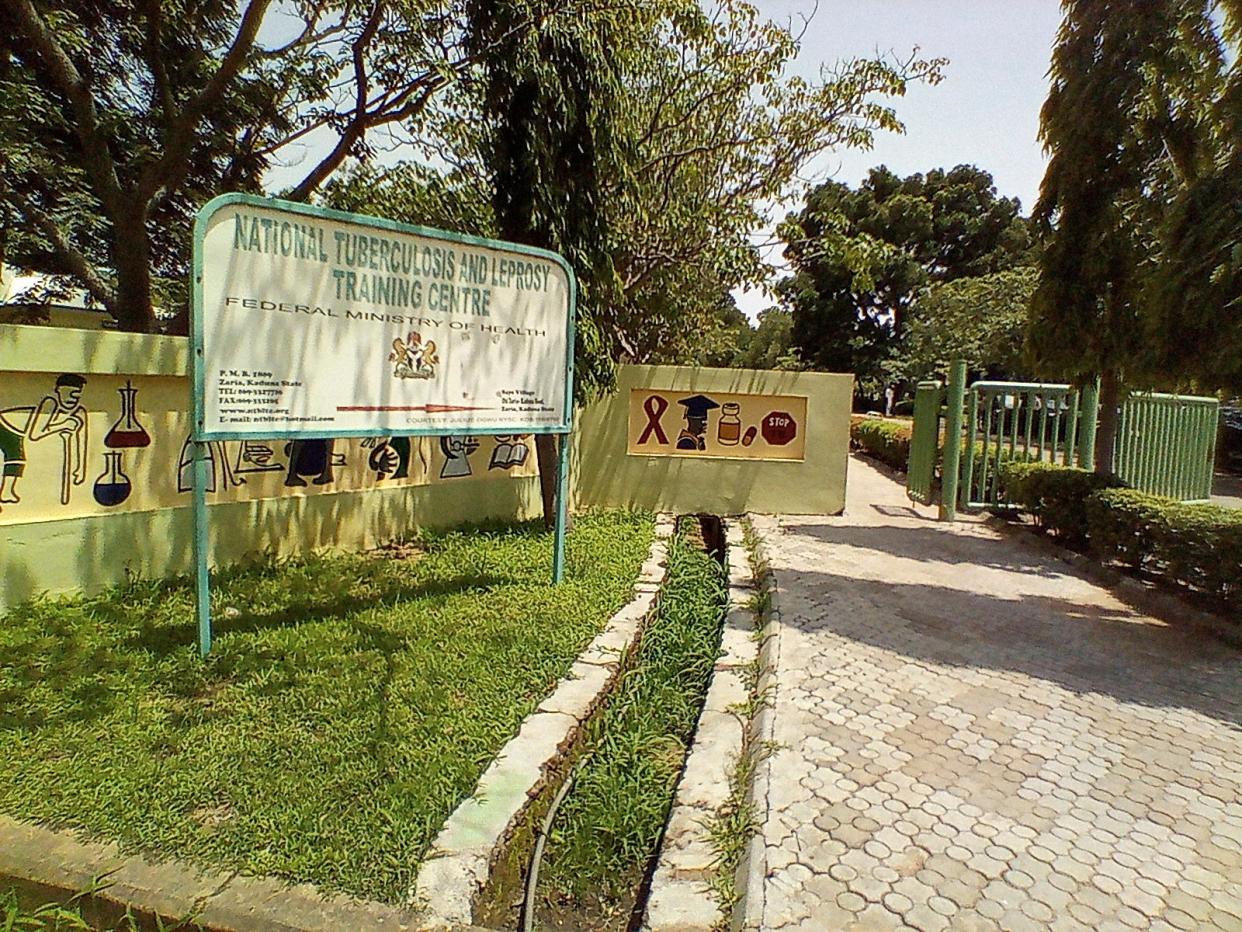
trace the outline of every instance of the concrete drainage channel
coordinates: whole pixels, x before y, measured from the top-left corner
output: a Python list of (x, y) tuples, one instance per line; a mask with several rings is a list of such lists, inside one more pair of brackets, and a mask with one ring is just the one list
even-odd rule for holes
[[(565, 930), (715, 930), (728, 928), (739, 911), (745, 866), (742, 862), (753, 833), (751, 778), (764, 755), (765, 743), (757, 736), (766, 682), (759, 661), (766, 602), (763, 564), (743, 521), (696, 516), (682, 519), (683, 537), (701, 536), (703, 548), (727, 566), (727, 600), (713, 621), (712, 661), (702, 702), (660, 837), (639, 871), (625, 880), (631, 887), (612, 914), (560, 907), (539, 882), (540, 871), (548, 872), (546, 840), (574, 803), (575, 783), (593, 763), (592, 724), (607, 711), (611, 700), (629, 703), (633, 698), (620, 695), (642, 671), (644, 638), (659, 638), (659, 602), (638, 597), (639, 608), (624, 608), (618, 616), (641, 617), (639, 625), (626, 627), (626, 642), (606, 631), (602, 639), (612, 638), (608, 673), (587, 675), (577, 667), (543, 706), (480, 781), (479, 792), (453, 814), (419, 876), (413, 905), (420, 909), (424, 927)], [(659, 565), (663, 582), (674, 528), (671, 519), (660, 520), (657, 543), (645, 571)], [(572, 718), (567, 722), (534, 727), (541, 715)], [(521, 760), (527, 761), (523, 779), (504, 777)], [(604, 660), (595, 644), (579, 662)], [(655, 786), (651, 792), (667, 800), (668, 786)]]
[(454, 929), (474, 926), (514, 928), (513, 914), (525, 900), (524, 881), (540, 825), (582, 749), (586, 729), (631, 663), (646, 625), (657, 610), (675, 524), (672, 516), (660, 515), (656, 524), (656, 537), (636, 583), (634, 599), (619, 610), (573, 666), (567, 676), (507, 744), (481, 778), (473, 796), (462, 803), (449, 818), (419, 871), (409, 904), (420, 917), (420, 929)]
[(640, 571), (631, 601), (618, 611), (483, 774), (474, 793), (448, 819), (423, 863), (405, 907), (324, 896), (308, 885), (291, 887), (271, 878), (236, 878), (175, 863), (161, 865), (122, 855), (111, 846), (79, 842), (64, 834), (26, 825), (7, 825), (6, 838), (34, 832), (23, 847), (45, 857), (7, 860), (0, 852), (0, 870), (29, 888), (86, 889), (103, 863), (112, 884), (103, 899), (113, 904), (99, 919), (121, 907), (138, 916), (185, 917), (204, 928), (237, 930), (361, 928), (412, 929), (515, 928), (701, 930), (727, 929), (743, 913), (747, 847), (753, 852), (752, 781), (764, 757), (763, 714), (767, 675), (761, 667), (769, 647), (761, 641), (767, 605), (764, 562), (743, 522), (706, 517), (681, 519), (698, 522), (703, 546), (727, 566), (727, 599), (722, 626), (716, 614), (706, 692), (662, 834), (622, 915), (604, 924), (578, 924), (562, 915), (549, 922), (533, 913), (542, 904), (526, 888), (534, 855), (554, 818), (553, 803), (574, 793), (567, 780), (590, 751), (591, 728), (636, 669), (645, 634), (657, 618), (676, 526), (671, 516), (659, 516), (652, 548)]

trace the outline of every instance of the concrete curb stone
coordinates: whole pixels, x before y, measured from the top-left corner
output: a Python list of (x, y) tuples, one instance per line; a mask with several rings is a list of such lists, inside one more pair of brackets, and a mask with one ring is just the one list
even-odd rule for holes
[(754, 637), (755, 621), (749, 607), (757, 589), (746, 550), (740, 522), (730, 521), (726, 524), (729, 600), (720, 649), (696, 731), (676, 793), (662, 843), (644, 917), (643, 929), (665, 932), (707, 932), (729, 923), (709, 882), (719, 860), (709, 834), (714, 819), (731, 797), (730, 777), (745, 746), (745, 732), (750, 723), (744, 721), (743, 710), (751, 695), (742, 672), (759, 657), (759, 647)]
[[(771, 747), (775, 734), (775, 703), (778, 686), (777, 672), (780, 660), (783, 594), (777, 578), (769, 569), (765, 581), (769, 597), (768, 617), (764, 620), (759, 648), (759, 672), (756, 690), (764, 698), (751, 725), (753, 746), (760, 755), (753, 775), (748, 798), (757, 822), (760, 826), (767, 824), (770, 807), (769, 798), (772, 779), (772, 758), (764, 749)], [(739, 865), (736, 880), (739, 900), (730, 919), (730, 930), (760, 930), (764, 913), (765, 882), (768, 871), (767, 847), (761, 827), (749, 839)], [(773, 516), (749, 515), (760, 565), (768, 565), (767, 541), (780, 532), (779, 521)]]
[(659, 515), (650, 552), (639, 572), (631, 601), (616, 612), (603, 631), (588, 646), (558, 686), (501, 751), (481, 779), (474, 794), (459, 805), (446, 822), (421, 867), (406, 904), (420, 914), (422, 929), (456, 928), (474, 923), (479, 900), (496, 866), (504, 860), (509, 841), (523, 823), (530, 808), (555, 774), (565, 754), (621, 674), (624, 660), (636, 646), (645, 622), (654, 610), (667, 567), (667, 547), (675, 526), (673, 516)]

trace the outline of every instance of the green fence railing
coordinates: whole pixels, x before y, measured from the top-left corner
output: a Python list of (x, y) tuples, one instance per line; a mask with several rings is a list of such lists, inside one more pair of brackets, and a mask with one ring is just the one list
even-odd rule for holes
[[(957, 504), (963, 509), (1004, 510), (1011, 507), (1000, 498), (998, 475), (1005, 462), (1046, 462), (1091, 470), (1095, 465), (1094, 449), (1098, 427), (1098, 385), (1089, 385), (1080, 392), (1068, 384), (980, 381), (969, 386), (963, 403), (964, 365), (954, 364), (948, 389), (940, 382), (922, 382), (917, 386), (906, 492), (913, 501), (930, 505), (957, 488), (956, 501), (940, 501), (942, 518), (952, 519)], [(1212, 489), (1219, 409), (1215, 398), (1134, 392), (1121, 404), (1114, 453), (1114, 472), (1131, 488), (1184, 501), (1208, 500)], [(942, 454), (942, 446), (955, 440), (961, 452), (960, 466), (952, 462), (956, 457)], [(937, 484), (937, 469), (954, 470)]]
[(1121, 405), (1115, 449), (1114, 471), (1127, 485), (1143, 491), (1187, 501), (1208, 500), (1212, 490), (1219, 412), (1219, 404), (1215, 398), (1148, 393), (1134, 393)]
[(998, 473), (1003, 463), (1040, 461), (1089, 468), (1094, 432), (1083, 429), (1095, 414), (1095, 391), (1080, 393), (1070, 385), (1060, 384), (980, 381), (972, 384), (968, 394), (967, 428), (960, 489), (962, 507), (1000, 509), (1007, 506), (999, 500)]
[(911, 500), (924, 504), (931, 504), (933, 500), (935, 472), (939, 451), (940, 420), (945, 392), (941, 382), (921, 382), (916, 388), (912, 434), (907, 474), (907, 495)]

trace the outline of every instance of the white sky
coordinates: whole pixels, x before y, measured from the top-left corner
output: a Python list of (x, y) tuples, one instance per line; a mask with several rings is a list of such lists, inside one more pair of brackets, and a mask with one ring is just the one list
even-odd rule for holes
[[(1048, 63), (1061, 15), (1057, 0), (821, 0), (804, 39), (796, 69), (807, 76), (814, 76), (822, 63), (892, 51), (904, 56), (917, 45), (923, 57), (948, 57), (944, 80), (936, 87), (917, 86), (893, 103), (907, 130), (905, 135), (885, 134), (876, 137), (874, 150), (835, 152), (811, 166), (812, 173), (856, 185), (872, 166), (883, 164), (902, 175), (970, 162), (993, 174), (1000, 195), (1019, 197), (1027, 213), (1035, 200), (1046, 162), (1037, 139), (1039, 111), (1046, 95)], [(814, 10), (813, 0), (753, 0), (765, 15), (779, 22)], [(739, 306), (752, 318), (773, 302), (764, 292), (738, 293)]]

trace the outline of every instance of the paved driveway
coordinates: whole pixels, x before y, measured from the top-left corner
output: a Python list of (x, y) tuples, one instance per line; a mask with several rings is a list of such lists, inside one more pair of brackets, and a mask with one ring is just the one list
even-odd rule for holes
[(1242, 476), (1217, 472), (1214, 479), (1212, 501), (1217, 504), (1233, 508), (1242, 508)]
[(770, 796), (763, 827), (762, 902), (748, 903), (749, 924), (768, 929), (1189, 929), (1242, 927), (1242, 654), (1200, 631), (1172, 626), (1139, 613), (1033, 546), (1000, 535), (978, 522), (942, 525), (908, 504), (900, 486), (857, 458), (851, 461), (847, 514), (839, 518), (783, 518), (767, 524), (767, 544), (778, 583), (779, 651)]

